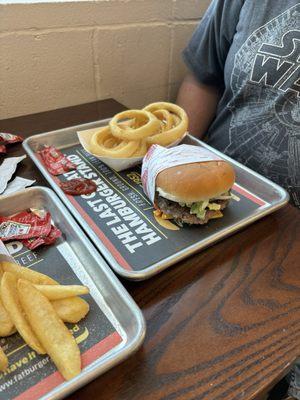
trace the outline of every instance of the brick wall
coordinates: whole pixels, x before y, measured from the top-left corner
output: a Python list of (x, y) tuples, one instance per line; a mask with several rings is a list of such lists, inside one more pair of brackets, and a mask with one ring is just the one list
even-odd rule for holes
[(169, 99), (173, 101), (185, 70), (180, 53), (211, 0), (97, 0), (95, 1), (78, 1), (63, 3), (18, 4), (0, 5), (0, 119), (58, 108), (92, 101), (109, 97), (113, 97), (129, 107), (140, 107), (152, 101)]

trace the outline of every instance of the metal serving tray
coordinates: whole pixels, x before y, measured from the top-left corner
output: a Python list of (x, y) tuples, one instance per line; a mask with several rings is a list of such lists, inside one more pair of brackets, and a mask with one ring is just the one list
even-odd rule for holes
[(42, 208), (48, 210), (51, 214), (55, 225), (62, 231), (63, 235), (54, 245), (41, 247), (31, 251), (24, 247), (21, 242), (16, 241), (7, 243), (7, 249), (17, 262), (22, 265), (47, 274), (62, 283), (69, 284), (83, 283), (90, 288), (90, 295), (84, 296), (90, 305), (90, 310), (87, 316), (77, 324), (68, 324), (79, 344), (82, 356), (83, 369), (80, 375), (69, 381), (64, 381), (49, 358), (45, 356), (39, 356), (26, 345), (18, 334), (1, 339), (1, 344), (9, 359), (9, 369), (4, 373), (0, 374), (0, 400), (7, 400), (14, 399), (49, 400), (60, 399), (79, 388), (120, 362), (136, 351), (143, 341), (145, 333), (145, 323), (141, 312), (137, 306), (75, 221), (63, 204), (51, 190), (43, 187), (36, 187), (8, 196), (1, 196), (0, 201), (0, 215), (10, 215), (29, 208)]
[[(121, 172), (113, 171), (99, 160), (85, 152), (79, 143), (77, 131), (103, 126), (110, 120), (103, 120), (33, 136), (23, 142), (24, 148), (49, 183), (59, 195), (114, 270), (125, 278), (140, 280), (148, 278), (191, 254), (212, 244), (281, 207), (288, 202), (289, 197), (285, 190), (272, 182), (200, 141), (188, 135), (184, 140), (185, 143), (206, 147), (228, 161), (234, 166), (237, 177), (233, 192), (241, 198), (239, 202), (232, 201), (221, 219), (212, 220), (205, 226), (184, 227), (176, 231), (161, 226), (154, 217), (152, 205), (143, 192), (140, 179), (140, 166)], [(47, 172), (37, 153), (44, 145), (53, 145), (63, 151), (78, 166), (77, 170), (55, 178)], [(74, 177), (92, 178), (98, 182), (98, 192), (88, 196), (66, 196), (57, 183)], [(125, 216), (126, 210), (120, 216), (121, 199), (126, 206), (129, 215)]]

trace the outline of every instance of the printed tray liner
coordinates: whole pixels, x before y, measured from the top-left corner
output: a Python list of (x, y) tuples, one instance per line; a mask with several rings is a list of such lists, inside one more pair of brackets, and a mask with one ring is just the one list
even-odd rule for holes
[[(49, 357), (39, 355), (28, 346), (24, 342), (20, 335), (17, 333), (9, 337), (0, 339), (1, 345), (9, 359), (9, 367), (4, 373), (0, 373), (0, 400), (37, 400), (50, 391), (65, 382)], [(67, 324), (79, 345), (82, 357), (82, 368), (86, 367), (105, 354), (111, 351), (123, 342), (122, 333), (117, 330), (113, 323), (97, 304), (91, 295), (81, 296), (86, 299), (90, 306), (90, 311), (84, 319), (76, 324)], [(25, 267), (32, 268), (37, 271), (47, 274), (62, 284), (83, 284), (71, 268), (57, 245), (40, 247), (32, 251), (23, 246), (21, 242), (15, 241), (6, 244), (7, 249), (19, 264)]]
[(127, 271), (142, 271), (155, 264), (209, 237), (218, 231), (245, 218), (260, 208), (266, 207), (268, 203), (239, 185), (235, 184), (232, 192), (239, 197), (240, 201), (231, 201), (228, 207), (224, 212), (224, 218), (212, 220), (205, 226), (185, 226), (175, 230), (167, 229), (159, 224), (154, 217), (152, 204), (143, 191), (140, 176), (140, 166), (135, 167), (121, 172), (116, 172), (88, 153), (79, 144), (62, 150), (72, 162), (77, 165), (77, 169), (56, 177), (50, 176), (52, 180), (57, 183), (75, 178), (83, 177), (94, 180), (98, 187), (98, 191), (89, 195), (75, 196), (65, 195), (69, 201), (77, 210), (114, 258), (121, 268)]

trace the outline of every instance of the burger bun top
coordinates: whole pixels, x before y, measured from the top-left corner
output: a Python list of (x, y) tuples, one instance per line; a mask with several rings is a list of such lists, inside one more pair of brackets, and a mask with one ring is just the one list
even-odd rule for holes
[(229, 191), (233, 185), (235, 180), (235, 173), (233, 167), (225, 161), (214, 161), (195, 163), (185, 164), (169, 168), (162, 171), (156, 176), (156, 189), (160, 195), (176, 202), (191, 203), (201, 201), (206, 201), (212, 198), (217, 197)]

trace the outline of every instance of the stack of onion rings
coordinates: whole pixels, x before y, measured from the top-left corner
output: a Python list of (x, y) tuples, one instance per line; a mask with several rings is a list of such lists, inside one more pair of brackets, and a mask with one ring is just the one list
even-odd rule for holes
[(188, 125), (188, 118), (186, 112), (180, 107), (171, 103), (159, 102), (150, 104), (141, 110), (127, 110), (117, 114), (111, 119), (108, 126), (101, 128), (92, 136), (90, 144), (91, 150), (95, 155), (104, 157), (117, 158), (124, 158), (143, 157), (152, 144), (158, 144), (162, 146), (168, 146), (180, 139), (184, 136), (187, 131)]
[[(169, 116), (167, 120), (164, 118), (166, 122), (166, 128), (160, 132), (153, 135), (147, 138), (147, 143), (151, 144), (158, 144), (162, 146), (167, 146), (173, 142), (181, 138), (187, 130), (188, 126), (188, 118), (186, 112), (180, 107), (171, 103), (160, 102), (156, 103), (153, 103), (144, 108), (144, 110), (149, 111), (153, 113), (168, 113)], [(170, 129), (167, 123), (169, 118), (173, 118), (173, 123)]]

